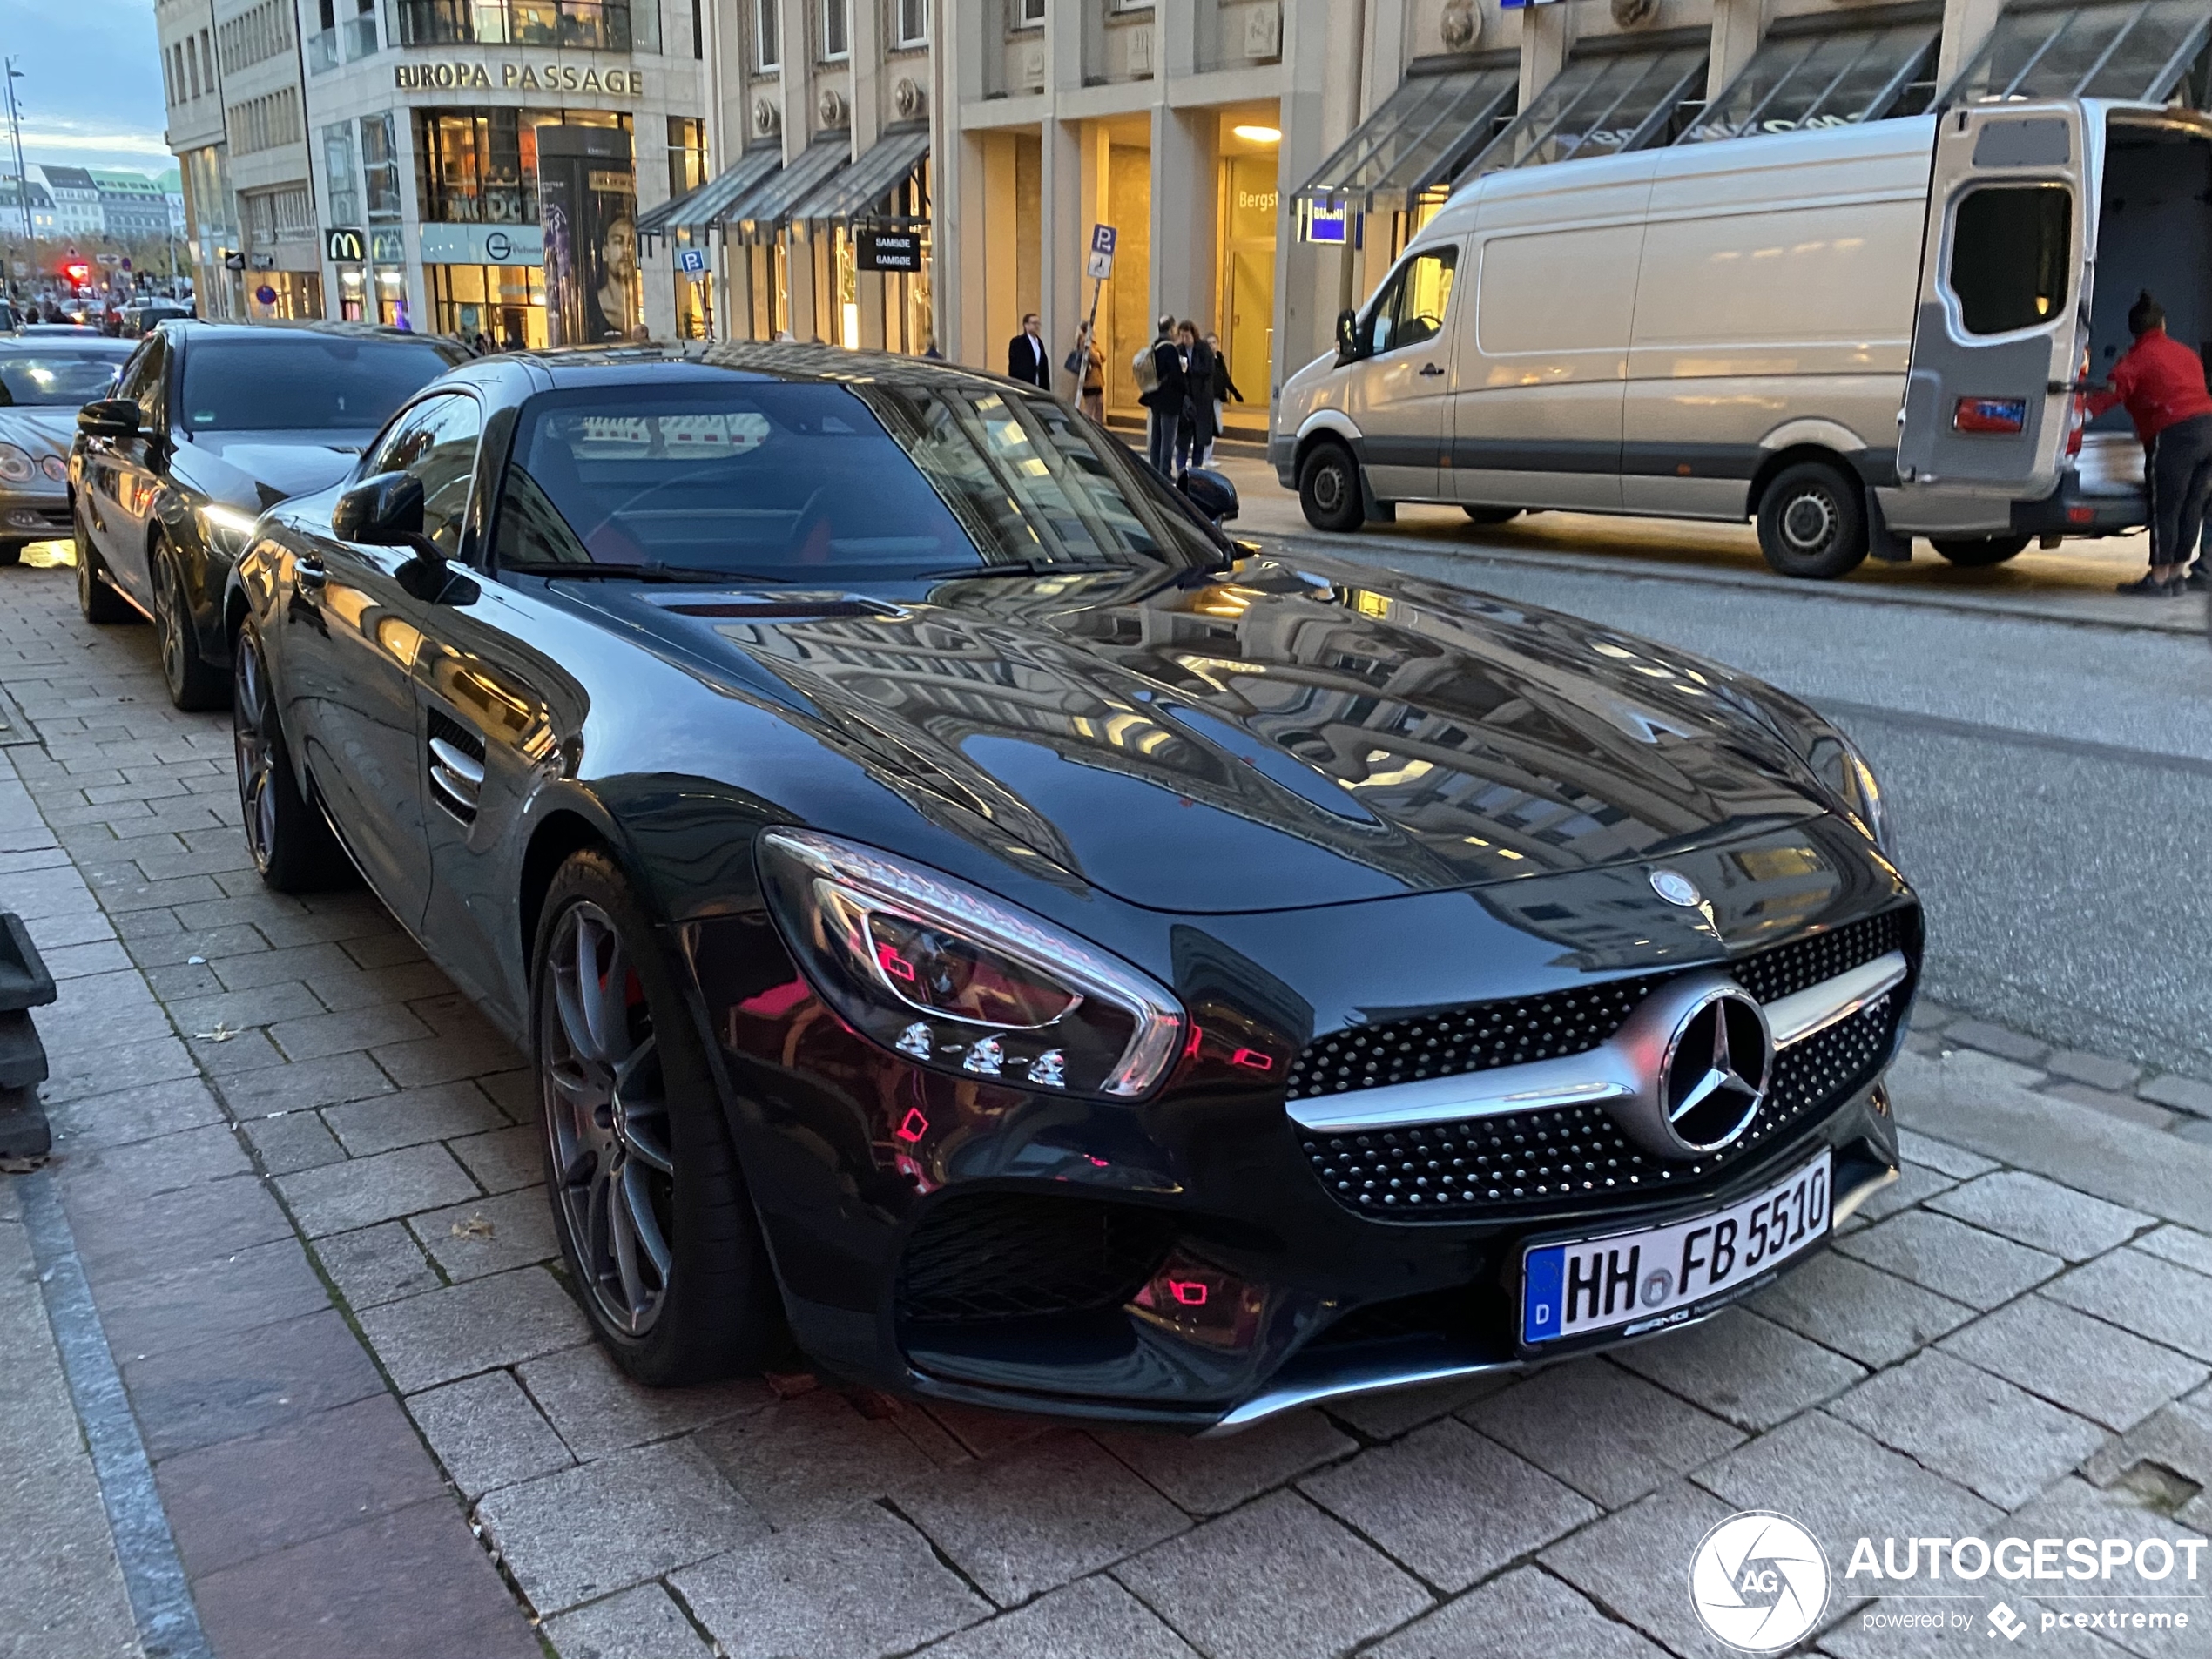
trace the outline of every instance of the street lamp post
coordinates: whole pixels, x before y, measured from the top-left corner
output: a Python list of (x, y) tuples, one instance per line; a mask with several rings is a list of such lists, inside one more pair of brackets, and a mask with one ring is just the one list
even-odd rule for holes
[[(28, 182), (21, 138), (19, 105), (16, 95), (15, 82), (24, 78), (10, 57), (4, 60), (7, 102), (10, 126), (16, 165), (18, 200), (23, 223), (24, 244), (27, 252), (35, 241), (28, 189)], [(11, 269), (7, 274), (7, 280), (0, 288), (12, 294), (14, 273)]]

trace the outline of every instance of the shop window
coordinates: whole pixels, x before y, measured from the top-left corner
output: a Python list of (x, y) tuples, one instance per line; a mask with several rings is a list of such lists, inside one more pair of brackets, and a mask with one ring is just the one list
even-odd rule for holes
[(824, 62), (841, 62), (850, 57), (850, 0), (821, 0), (821, 56)]
[(493, 349), (543, 348), (547, 342), (542, 271), (535, 266), (428, 265), (424, 267), (431, 298), (436, 331), (472, 341), (482, 333)]
[(1968, 193), (1955, 210), (1949, 285), (1959, 301), (1963, 325), (1969, 334), (1991, 335), (2042, 326), (2061, 313), (2067, 300), (2073, 262), (2072, 196), (2062, 185), (1986, 186)]

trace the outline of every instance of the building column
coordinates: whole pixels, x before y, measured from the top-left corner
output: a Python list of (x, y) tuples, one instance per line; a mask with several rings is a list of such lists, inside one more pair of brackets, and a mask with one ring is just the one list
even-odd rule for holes
[[(853, 152), (855, 159), (869, 152), (880, 138), (886, 29), (884, 8), (861, 0), (850, 8), (851, 49), (849, 102)], [(855, 271), (855, 296), (859, 317), (858, 343), (862, 349), (881, 350), (887, 337), (884, 317), (885, 280), (880, 272)]]
[(1947, 85), (1988, 37), (2004, 7), (2003, 0), (1949, 0), (1945, 10), (1937, 73), (1938, 87)]
[(939, 352), (948, 360), (980, 364), (987, 327), (985, 203), (984, 142), (961, 127), (961, 112), (968, 103), (981, 98), (988, 7), (948, 0), (936, 0), (933, 7), (930, 98), (934, 324)]
[(1713, 0), (1713, 17), (1706, 97), (1714, 99), (1743, 71), (1762, 44), (1765, 24), (1765, 0)]
[(1572, 5), (1561, 3), (1523, 8), (1520, 12), (1521, 32), (1520, 107), (1525, 111), (1537, 96), (1561, 71), (1573, 41)]
[[(1298, 240), (1299, 214), (1293, 195), (1355, 125), (1359, 54), (1348, 0), (1285, 0), (1283, 21), (1282, 91), (1277, 124), (1284, 136), (1278, 153), (1274, 349), (1267, 395), (1271, 408), (1285, 378), (1324, 348), (1332, 335), (1334, 316), (1341, 307), (1348, 267), (1346, 252)], [(1242, 388), (1247, 398), (1258, 398), (1260, 388)]]
[(1042, 157), (1041, 331), (1053, 369), (1054, 387), (1071, 404), (1080, 392), (1080, 383), (1062, 385), (1069, 377), (1060, 369), (1085, 311), (1087, 287), (1084, 277), (1089, 226), (1085, 218), (1084, 159), (1081, 125), (1047, 118), (1041, 127)]

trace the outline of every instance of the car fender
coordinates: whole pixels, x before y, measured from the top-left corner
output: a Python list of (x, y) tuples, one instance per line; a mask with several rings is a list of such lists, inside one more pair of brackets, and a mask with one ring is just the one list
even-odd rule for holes
[(1313, 441), (1323, 435), (1332, 435), (1344, 440), (1351, 449), (1356, 463), (1364, 470), (1366, 465), (1364, 435), (1350, 415), (1337, 408), (1323, 408), (1313, 411), (1301, 422), (1297, 433), (1294, 467), (1301, 464)]

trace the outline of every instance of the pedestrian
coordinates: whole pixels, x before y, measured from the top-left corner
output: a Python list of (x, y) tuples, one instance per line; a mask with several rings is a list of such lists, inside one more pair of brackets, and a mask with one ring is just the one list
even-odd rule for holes
[(1177, 434), (1188, 391), (1183, 358), (1176, 340), (1176, 319), (1165, 314), (1157, 319), (1156, 337), (1150, 347), (1138, 354), (1133, 367), (1140, 385), (1139, 401), (1149, 411), (1148, 462), (1162, 477), (1172, 480)]
[(1070, 358), (1076, 362), (1079, 377), (1079, 410), (1082, 414), (1101, 423), (1104, 422), (1103, 380), (1104, 354), (1096, 340), (1093, 324), (1088, 320), (1079, 326), (1076, 347)]
[[(1212, 391), (1214, 417), (1212, 428), (1212, 437), (1217, 440), (1224, 424), (1226, 401), (1245, 401), (1244, 396), (1235, 384), (1217, 334), (1209, 333), (1204, 339), (1213, 355)], [(1211, 468), (1214, 460), (1214, 443), (1210, 441), (1203, 464)]]
[(1007, 374), (1011, 378), (1042, 389), (1049, 389), (1049, 371), (1046, 347), (1040, 334), (1040, 321), (1036, 313), (1024, 314), (1020, 332), (1008, 341)]
[(1183, 424), (1177, 438), (1177, 473), (1192, 464), (1203, 466), (1214, 436), (1213, 355), (1194, 323), (1186, 320), (1177, 327), (1178, 343), (1184, 361), (1187, 388)]
[(2123, 403), (2144, 446), (2152, 543), (2149, 571), (2135, 582), (2120, 584), (2119, 591), (2148, 597), (2178, 597), (2185, 590), (2182, 565), (2199, 541), (2212, 484), (2212, 398), (2201, 356), (2167, 334), (2165, 311), (2146, 289), (2128, 312), (2128, 323), (2135, 341), (2114, 366), (2107, 389), (2094, 393), (2087, 400), (2090, 419)]

